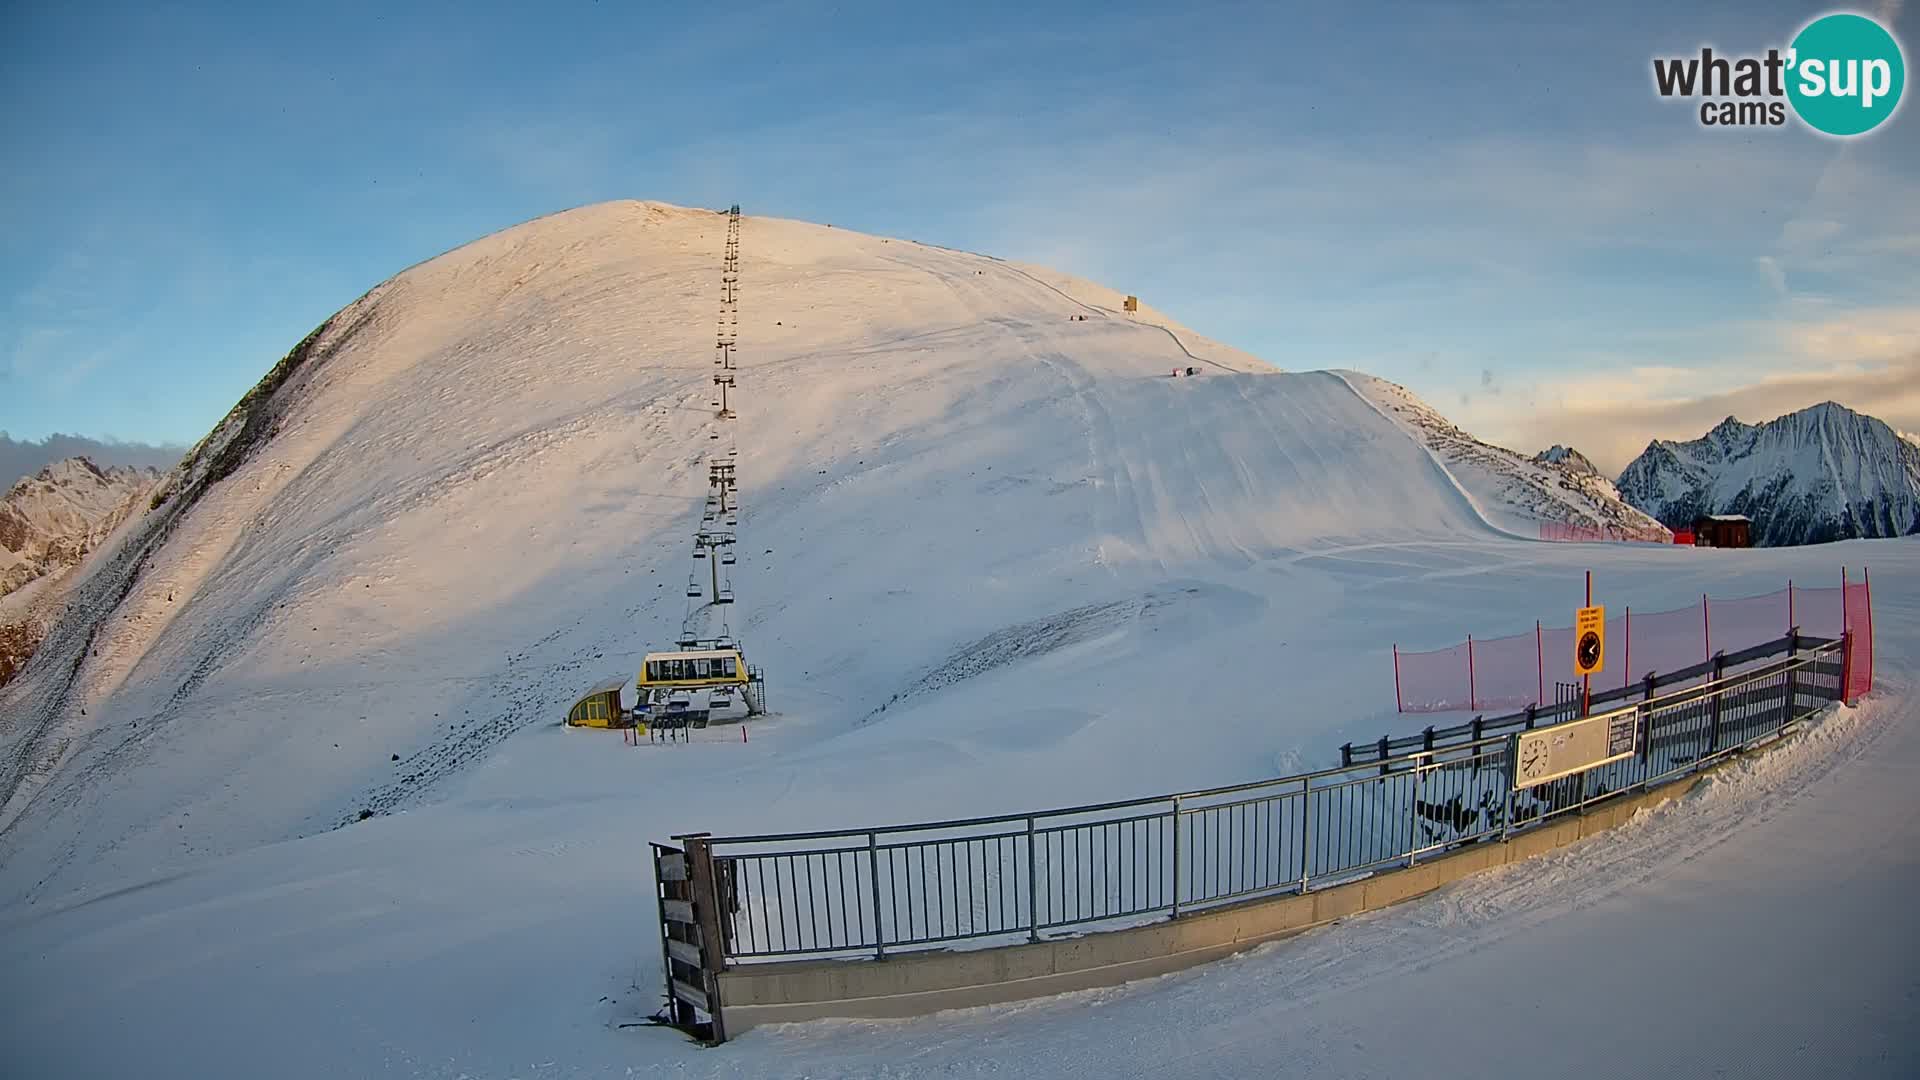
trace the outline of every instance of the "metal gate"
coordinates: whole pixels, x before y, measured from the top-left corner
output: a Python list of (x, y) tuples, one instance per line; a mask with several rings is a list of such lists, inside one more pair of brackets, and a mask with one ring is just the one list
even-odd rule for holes
[(724, 969), (726, 951), (720, 937), (722, 922), (712, 858), (705, 833), (673, 837), (685, 845), (684, 849), (652, 842), (666, 997), (662, 1020), (707, 1043), (725, 1042), (717, 975)]
[(744, 697), (750, 716), (761, 716), (767, 713), (765, 682), (763, 669), (749, 665), (749, 679), (743, 691)]

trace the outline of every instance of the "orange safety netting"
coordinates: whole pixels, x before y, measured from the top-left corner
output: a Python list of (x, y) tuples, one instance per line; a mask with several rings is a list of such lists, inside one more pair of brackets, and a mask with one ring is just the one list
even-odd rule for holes
[(1631, 542), (1669, 544), (1675, 542), (1675, 534), (1659, 526), (1637, 529), (1619, 525), (1583, 525), (1565, 522), (1543, 522), (1538, 525), (1539, 540), (1555, 542)]
[(1849, 647), (1846, 654), (1843, 679), (1843, 698), (1849, 702), (1871, 691), (1873, 679), (1873, 644), (1870, 584), (1864, 575), (1860, 583), (1849, 583), (1844, 586), (1843, 615), (1848, 632)]
[[(1805, 588), (1793, 585), (1765, 595), (1717, 599), (1703, 595), (1697, 604), (1659, 612), (1636, 612), (1626, 607), (1606, 620), (1606, 658), (1602, 673), (1594, 676), (1594, 686), (1623, 686), (1657, 672), (1672, 672), (1711, 662), (1716, 655), (1733, 654), (1783, 638), (1796, 625), (1803, 636), (1848, 640), (1845, 699), (1850, 701), (1872, 689), (1871, 593), (1867, 581), (1846, 582), (1839, 588)], [(1574, 682), (1574, 630), (1570, 627), (1545, 628), (1538, 623), (1531, 632), (1491, 639), (1474, 638), (1446, 649), (1418, 652), (1394, 650), (1397, 704), (1400, 711), (1417, 713), (1524, 707), (1552, 702), (1554, 685)]]

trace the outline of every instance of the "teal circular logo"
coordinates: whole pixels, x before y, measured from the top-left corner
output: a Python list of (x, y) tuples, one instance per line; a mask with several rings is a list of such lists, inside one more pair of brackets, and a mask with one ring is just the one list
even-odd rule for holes
[(1868, 17), (1850, 13), (1835, 13), (1818, 18), (1803, 28), (1790, 44), (1788, 98), (1801, 120), (1820, 132), (1841, 137), (1859, 135), (1876, 128), (1895, 112), (1904, 88), (1904, 58), (1898, 43), (1888, 31)]

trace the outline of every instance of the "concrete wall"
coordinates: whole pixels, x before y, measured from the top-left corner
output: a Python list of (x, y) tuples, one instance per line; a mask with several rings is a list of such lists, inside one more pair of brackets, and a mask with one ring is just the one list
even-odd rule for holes
[(875, 959), (807, 961), (742, 965), (717, 977), (725, 1027), (730, 1038), (760, 1024), (834, 1017), (895, 1018), (1114, 985), (1204, 963), (1350, 915), (1402, 902), (1483, 870), (1531, 858), (1611, 828), (1644, 809), (1686, 793), (1699, 776), (1648, 792), (1611, 801), (1514, 835), (1510, 841), (1487, 840), (1430, 858), (1414, 866), (1308, 892), (1250, 901), (1138, 927), (996, 948), (908, 952)]

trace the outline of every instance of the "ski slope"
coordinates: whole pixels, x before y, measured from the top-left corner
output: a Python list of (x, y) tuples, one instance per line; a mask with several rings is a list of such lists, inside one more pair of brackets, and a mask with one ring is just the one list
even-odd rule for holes
[[(757, 217), (743, 226), (738, 421), (722, 425), (707, 406), (724, 216), (644, 202), (572, 210), (485, 239), (402, 273), (341, 313), (279, 385), (217, 431), (197, 457), (233, 466), (217, 483), (178, 478), (166, 529), (125, 527), (75, 591), (93, 637), (68, 629), (0, 699), (0, 747), (14, 762), (0, 839), (0, 1034), (28, 1075), (558, 1077), (1137, 1073), (1207, 1075), (1213, 1038), (1238, 1045), (1236, 1076), (1303, 1053), (1301, 1071), (1401, 1071), (1418, 1030), (1458, 958), (1534, 948), (1550, 928), (1584, 964), (1616, 955), (1578, 933), (1597, 916), (1553, 897), (1598, 892), (1651, 919), (1685, 899), (1702, 913), (1724, 896), (1719, 878), (1671, 901), (1643, 886), (1765, 843), (1810, 844), (1824, 798), (1741, 778), (1706, 830), (1677, 815), (1623, 834), (1616, 862), (1582, 853), (1193, 973), (1090, 996), (901, 1023), (767, 1029), (708, 1054), (664, 1030), (623, 1027), (657, 1008), (659, 968), (644, 842), (693, 829), (740, 832), (996, 813), (1230, 783), (1327, 763), (1340, 742), (1396, 730), (1389, 644), (1418, 648), (1567, 615), (1589, 568), (1604, 602), (1658, 608), (1682, 596), (1757, 593), (1872, 563), (1888, 694), (1784, 758), (1791, 775), (1856, 788), (1889, 830), (1822, 841), (1821, 859), (1860, 866), (1864, 916), (1909, 878), (1914, 822), (1897, 766), (1915, 755), (1910, 698), (1920, 544), (1903, 540), (1741, 553), (1533, 543), (1511, 537), (1428, 446), (1332, 372), (1280, 372), (1147, 311), (1121, 313), (1118, 293), (1043, 270), (898, 240)], [(708, 452), (737, 445), (743, 508), (732, 627), (768, 678), (773, 717), (681, 746), (626, 748), (616, 734), (558, 727), (572, 696), (676, 634)], [(1667, 973), (1674, 1009), (1694, 1007), (1698, 1034), (1741, 1005)], [(1741, 926), (1805, 900), (1824, 864), (1808, 860)], [(1503, 970), (1456, 991), (1519, 1007)], [(1848, 960), (1885, 985), (1895, 953)], [(1767, 813), (1793, 827), (1784, 842), (1760, 835)], [(1376, 1028), (1378, 996), (1405, 1011)], [(1696, 970), (1733, 962), (1702, 946)]]
[[(272, 402), (272, 435), (185, 510), (69, 670), (59, 648), (7, 699), (9, 748), (25, 746), (36, 773), (2, 792), (0, 897), (37, 897), (314, 831), (408, 802), (524, 725), (558, 717), (577, 691), (673, 640), (686, 609), (683, 584), (709, 452), (737, 443), (744, 504), (734, 623), (792, 719), (838, 731), (895, 697), (947, 656), (991, 634), (1091, 604), (1142, 604), (1162, 592), (1180, 601), (1133, 622), (1135, 647), (1204, 649), (1197, 632), (1142, 639), (1170, 619), (1274, 637), (1312, 609), (1267, 613), (1259, 595), (1219, 586), (1218, 576), (1301, 551), (1380, 538), (1484, 536), (1487, 528), (1420, 448), (1329, 373), (1285, 374), (1144, 312), (1141, 322), (1112, 310), (1118, 295), (982, 257), (799, 223), (748, 219), (743, 247), (738, 421), (721, 423), (708, 408), (722, 215), (626, 202), (572, 211), (490, 237), (396, 276), (332, 320)], [(1155, 716), (1168, 693), (1143, 684), (1112, 723)], [(1243, 666), (1219, 691), (1257, 695), (1257, 673)], [(1048, 705), (1087, 708), (1082, 691), (1061, 683)], [(1205, 377), (1168, 377), (1194, 357), (1207, 358)]]

